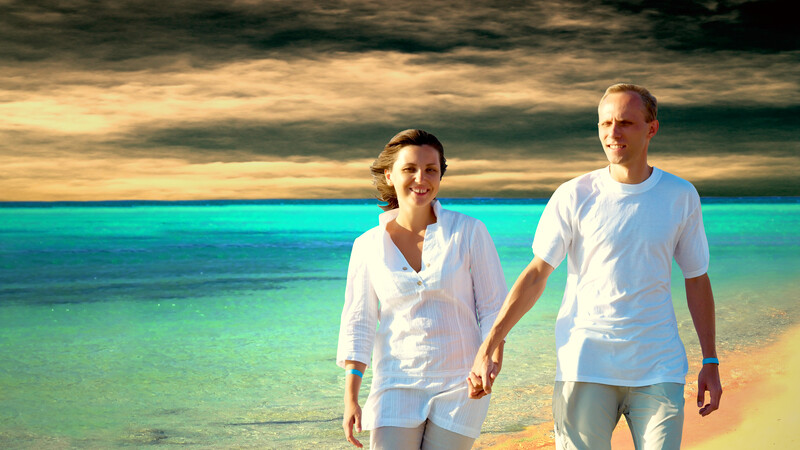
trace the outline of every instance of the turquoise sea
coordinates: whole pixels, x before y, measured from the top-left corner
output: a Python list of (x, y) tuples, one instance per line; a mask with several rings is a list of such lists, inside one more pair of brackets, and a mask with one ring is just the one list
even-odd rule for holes
[[(334, 362), (347, 265), (352, 239), (378, 222), (376, 201), (306, 201), (39, 203), (0, 203), (0, 448), (102, 448), (146, 446), (210, 448), (348, 448), (341, 431), (343, 373)], [(710, 273), (717, 303), (718, 346), (723, 362), (727, 352), (765, 345), (800, 317), (800, 197), (748, 199), (703, 199), (703, 209), (712, 258)], [(546, 413), (554, 371), (553, 327), (565, 280), (564, 263), (551, 279), (543, 297), (508, 338), (505, 362), (483, 433), (507, 433), (549, 419)], [(531, 257), (530, 243), (545, 200), (443, 200), (443, 206), (483, 219), (496, 242), (509, 287)], [(678, 321), (694, 371), (700, 354), (684, 299), (682, 280), (676, 267), (673, 286)], [(366, 398), (370, 375), (368, 370), (361, 398)]]

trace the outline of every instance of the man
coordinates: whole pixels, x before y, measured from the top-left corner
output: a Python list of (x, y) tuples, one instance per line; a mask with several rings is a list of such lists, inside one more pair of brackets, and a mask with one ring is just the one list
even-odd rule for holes
[[(682, 434), (685, 378), (688, 368), (685, 350), (679, 337), (670, 291), (672, 260), (676, 260), (684, 276), (688, 304), (704, 358), (698, 378), (697, 400), (700, 414), (706, 416), (718, 408), (722, 391), (716, 359), (714, 301), (707, 272), (709, 256), (698, 194), (690, 183), (647, 164), (648, 145), (659, 129), (656, 99), (644, 88), (624, 83), (609, 87), (599, 103), (599, 137), (610, 165), (567, 182), (556, 190), (542, 214), (532, 245), (535, 257), (515, 282), (490, 332), (476, 356), (470, 378), (470, 397), (479, 398), (489, 393), (499, 370), (490, 357), (511, 329), (539, 298), (552, 271), (568, 257), (568, 278), (556, 325), (557, 367), (553, 403), (557, 448), (598, 449), (609, 448), (612, 432), (621, 415), (626, 415), (637, 448), (679, 448)], [(706, 390), (710, 395), (710, 402), (704, 405)]]

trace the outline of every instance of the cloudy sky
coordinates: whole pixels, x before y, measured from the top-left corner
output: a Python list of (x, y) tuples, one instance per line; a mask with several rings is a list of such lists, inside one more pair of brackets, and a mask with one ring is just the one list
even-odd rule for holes
[(800, 37), (792, 13), (795, 1), (699, 1), (677, 0), (578, 1), (232, 0), (0, 0), (0, 200), (216, 199), (372, 197), (368, 166), (391, 136), (404, 128), (423, 128), (437, 135), (445, 146), (449, 167), (441, 192), (442, 197), (479, 196), (547, 197), (559, 183), (605, 163), (596, 130), (596, 104), (607, 85), (622, 81), (646, 85), (659, 99), (661, 129), (649, 147), (651, 163), (693, 181), (702, 195), (800, 195)]

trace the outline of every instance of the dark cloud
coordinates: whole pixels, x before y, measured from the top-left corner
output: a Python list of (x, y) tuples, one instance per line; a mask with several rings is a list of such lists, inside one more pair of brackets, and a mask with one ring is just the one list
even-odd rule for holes
[(7, 62), (55, 59), (132, 70), (131, 60), (159, 57), (148, 64), (166, 64), (171, 56), (188, 56), (194, 64), (203, 65), (261, 56), (288, 58), (324, 52), (358, 52), (381, 50), (408, 53), (444, 53), (461, 48), (494, 49), (545, 48), (555, 51), (582, 48), (619, 52), (645, 44), (680, 50), (739, 50), (773, 52), (799, 49), (800, 43), (790, 13), (792, 1), (717, 2), (713, 8), (701, 1), (607, 1), (596, 3), (577, 1), (521, 2), (462, 2), (376, 1), (352, 2), (307, 0), (295, 1), (231, 2), (227, 0), (188, 1), (118, 0), (14, 0), (0, 3), (0, 59)]
[(651, 26), (651, 31), (645, 34), (650, 35), (665, 48), (687, 51), (694, 51), (699, 49), (765, 52), (780, 52), (800, 49), (800, 36), (795, 19), (790, 11), (794, 11), (797, 3), (792, 0), (738, 1), (700, 1), (678, 0), (670, 1), (648, 0), (605, 0), (601, 3), (611, 6), (622, 14), (647, 17), (647, 21)]
[(486, 150), (499, 150), (509, 157), (551, 153), (556, 146), (565, 153), (576, 149), (576, 144), (595, 137), (596, 128), (593, 110), (584, 114), (562, 113), (530, 114), (519, 108), (503, 108), (497, 107), (477, 112), (446, 112), (428, 111), (424, 114), (395, 118), (387, 121), (333, 123), (327, 122), (303, 122), (272, 124), (237, 121), (186, 124), (156, 129), (139, 129), (110, 144), (130, 149), (152, 149), (157, 152), (164, 148), (191, 149), (188, 158), (205, 160), (211, 156), (228, 161), (253, 155), (272, 156), (321, 156), (340, 160), (374, 157), (394, 134), (405, 128), (422, 128), (436, 134), (443, 142), (449, 153), (460, 158), (475, 158), (494, 157)]
[(792, 173), (782, 173), (781, 168), (776, 168), (776, 176), (765, 177), (740, 180), (735, 179), (694, 181), (694, 184), (700, 195), (704, 197), (727, 197), (780, 196), (800, 196), (800, 176)]
[(780, 108), (774, 107), (749, 107), (717, 105), (704, 107), (676, 107), (662, 108), (659, 112), (661, 129), (651, 145), (655, 150), (676, 154), (725, 154), (766, 153), (777, 155), (796, 155), (800, 150), (800, 144), (797, 140), (797, 131), (800, 127), (800, 106)]
[[(157, 129), (139, 129), (124, 137), (108, 144), (124, 151), (144, 154), (172, 149), (191, 161), (244, 161), (256, 157), (322, 157), (341, 160), (375, 157), (391, 137), (403, 128), (423, 128), (437, 135), (443, 141), (449, 156), (471, 159), (529, 157), (534, 156), (570, 158), (600, 152), (596, 128), (596, 110), (530, 113), (520, 108), (496, 107), (478, 111), (429, 111), (425, 114), (397, 118), (384, 122), (377, 121), (353, 123), (303, 122), (272, 124), (243, 121), (179, 124)], [(656, 155), (732, 154), (765, 153), (776, 155), (795, 155), (800, 149), (795, 135), (800, 126), (800, 106), (783, 108), (769, 107), (737, 108), (724, 106), (662, 107), (659, 113), (661, 128), (651, 147)]]
[(199, 64), (227, 61), (231, 59), (259, 55), (297, 52), (391, 50), (411, 53), (444, 51), (463, 46), (494, 48), (508, 45), (508, 33), (498, 34), (496, 23), (483, 14), (485, 8), (462, 8), (455, 3), (427, 9), (425, 14), (416, 13), (421, 4), (391, 2), (275, 1), (236, 3), (225, 1), (99, 1), (79, 0), (69, 2), (16, 0), (0, 6), (0, 39), (6, 44), (0, 55), (8, 60), (36, 60), (67, 57), (107, 63), (167, 54), (186, 54), (196, 57)]

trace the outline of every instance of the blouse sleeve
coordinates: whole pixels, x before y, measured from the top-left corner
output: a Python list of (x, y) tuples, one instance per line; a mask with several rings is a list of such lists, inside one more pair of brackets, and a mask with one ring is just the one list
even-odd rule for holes
[(484, 224), (480, 221), (476, 221), (471, 242), (470, 253), (470, 266), (477, 319), (481, 330), (481, 341), (485, 340), (504, 302), (507, 292), (507, 287), (498, 255), (494, 244)]
[(371, 358), (379, 313), (378, 298), (372, 286), (367, 268), (367, 260), (363, 242), (360, 237), (354, 243), (349, 264), (346, 286), (344, 307), (342, 312), (337, 355), (337, 365), (344, 367), (345, 361), (350, 360), (362, 362), (369, 366)]

